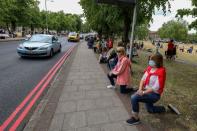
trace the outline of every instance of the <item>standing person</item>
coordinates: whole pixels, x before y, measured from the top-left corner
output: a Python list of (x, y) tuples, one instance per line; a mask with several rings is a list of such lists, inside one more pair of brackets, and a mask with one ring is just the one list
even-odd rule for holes
[(166, 77), (166, 72), (164, 67), (163, 66), (163, 56), (160, 54), (158, 53), (150, 57), (149, 65), (145, 70), (145, 72), (140, 82), (140, 85), (138, 90), (135, 94), (131, 96), (132, 112), (132, 117), (126, 121), (128, 124), (132, 125), (137, 124), (140, 122), (139, 115), (139, 102), (142, 102), (146, 104), (147, 111), (150, 113), (161, 113), (166, 111), (165, 107), (161, 106), (154, 106), (153, 104), (157, 102), (160, 98), (162, 93), (163, 93)]
[(173, 50), (174, 46), (174, 42), (173, 44), (174, 40), (172, 38), (168, 43), (168, 50)]
[(106, 63), (107, 61), (107, 48), (105, 46), (102, 50), (102, 52), (99, 57), (99, 63)]
[(110, 37), (107, 42), (108, 51), (109, 50), (112, 48), (113, 48), (113, 41)]
[(167, 54), (168, 57), (172, 58), (173, 57), (174, 43), (172, 42), (175, 42), (171, 39), (168, 43)]
[(131, 63), (129, 59), (127, 58), (124, 47), (117, 47), (118, 62), (115, 67), (108, 75), (108, 77), (110, 81), (111, 85), (107, 86), (107, 88), (115, 88), (115, 83), (113, 78), (117, 78), (116, 83), (116, 84), (120, 85), (120, 93), (124, 94), (129, 93), (134, 90), (132, 88), (128, 88), (129, 83), (130, 85), (131, 76), (130, 72), (131, 68)]

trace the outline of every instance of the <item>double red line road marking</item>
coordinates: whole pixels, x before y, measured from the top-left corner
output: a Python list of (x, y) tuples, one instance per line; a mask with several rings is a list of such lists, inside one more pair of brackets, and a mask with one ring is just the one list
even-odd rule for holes
[[(19, 125), (20, 125), (23, 120), (27, 115), (31, 109), (32, 107), (38, 99), (50, 82), (56, 73), (60, 68), (71, 53), (74, 50), (75, 46), (73, 47), (71, 47), (61, 58), (52, 68), (44, 77), (33, 89), (25, 98), (22, 102), (15, 110), (4, 122), (0, 127), (0, 131), (4, 131), (13, 120), (19, 112), (24, 108), (25, 109), (23, 110), (14, 123), (10, 128), (9, 131), (15, 131)], [(27, 103), (31, 98), (33, 99), (32, 100), (27, 104)], [(28, 105), (25, 108), (24, 107), (26, 104)], [(32, 98), (32, 97), (34, 94), (34, 97)]]

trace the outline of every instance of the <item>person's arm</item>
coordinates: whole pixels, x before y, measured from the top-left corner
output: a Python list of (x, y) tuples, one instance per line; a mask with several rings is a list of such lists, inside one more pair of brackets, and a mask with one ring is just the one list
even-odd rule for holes
[(146, 88), (147, 89), (143, 92), (143, 96), (145, 94), (148, 94), (152, 92), (158, 92), (159, 88), (160, 89), (159, 79), (158, 75), (155, 79), (155, 80), (154, 84), (150, 87)]
[(152, 91), (153, 93), (153, 89), (150, 87), (146, 88), (146, 90), (144, 90), (143, 83), (145, 81), (141, 80), (139, 90), (138, 89), (137, 94), (141, 96), (147, 94), (151, 93)]
[(146, 70), (140, 82), (139, 88), (137, 92), (138, 95), (143, 95), (144, 86), (144, 82), (145, 82), (147, 75), (147, 73)]
[(154, 91), (153, 90), (153, 89), (149, 87), (144, 91), (142, 93), (143, 95), (148, 94)]
[(118, 75), (122, 73), (125, 69), (127, 65), (127, 61), (126, 60), (122, 60), (122, 61), (119, 66), (118, 66), (116, 70), (113, 70), (113, 74)]

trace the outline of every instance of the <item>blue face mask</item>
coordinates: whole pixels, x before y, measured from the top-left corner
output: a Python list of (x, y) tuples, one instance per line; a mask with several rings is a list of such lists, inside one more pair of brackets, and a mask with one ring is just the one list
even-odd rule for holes
[(155, 67), (156, 65), (156, 64), (153, 60), (149, 60), (149, 64), (151, 67)]

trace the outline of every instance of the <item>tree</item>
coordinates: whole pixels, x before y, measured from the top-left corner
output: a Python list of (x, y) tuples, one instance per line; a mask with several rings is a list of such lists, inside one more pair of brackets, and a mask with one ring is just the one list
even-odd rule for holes
[[(100, 34), (102, 34), (101, 33), (106, 35), (113, 34), (117, 34), (121, 33), (123, 37), (123, 40), (126, 44), (129, 40), (129, 33), (131, 25), (132, 20), (133, 8), (124, 6), (117, 6), (100, 4), (96, 4), (96, 2), (92, 0), (80, 0), (80, 3), (84, 11), (84, 14), (88, 22), (92, 29), (96, 31)], [(150, 1), (144, 0), (138, 0), (138, 8), (137, 12), (138, 12), (137, 24), (140, 25), (142, 24), (146, 21), (150, 21), (155, 10), (155, 7), (160, 8), (160, 6), (163, 10), (165, 15), (166, 11), (166, 3), (168, 3), (169, 8), (170, 6), (169, 1), (167, 0), (148, 0)]]
[(135, 32), (136, 36), (139, 40), (143, 40), (147, 38), (148, 36), (149, 31), (148, 26), (149, 28), (148, 24), (143, 24), (141, 25), (136, 27)]
[(187, 39), (188, 30), (187, 25), (184, 21), (177, 21), (171, 20), (173, 21), (170, 21), (166, 23), (165, 22), (159, 30), (159, 34), (161, 38), (172, 38), (179, 41), (186, 41)]
[(88, 22), (86, 22), (82, 24), (81, 30), (82, 32), (86, 32), (86, 33), (91, 31), (91, 30), (90, 26)]
[[(10, 33), (15, 31), (17, 25), (24, 26), (30, 26), (34, 25), (37, 20), (35, 20), (35, 19), (37, 15), (35, 14), (39, 13), (38, 2), (35, 0), (0, 0), (0, 12), (2, 16), (1, 16), (0, 20), (0, 24), (1, 24), (7, 27), (7, 29)], [(10, 27), (11, 25), (11, 29), (10, 31)]]
[[(190, 15), (194, 17), (195, 19), (197, 16), (197, 0), (192, 0), (192, 6), (195, 8), (191, 9), (179, 9), (177, 12), (176, 17), (183, 18), (185, 16), (189, 16)], [(192, 28), (196, 30), (197, 30), (197, 19), (193, 21), (189, 26), (190, 29), (192, 29)]]

